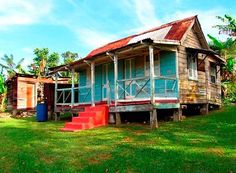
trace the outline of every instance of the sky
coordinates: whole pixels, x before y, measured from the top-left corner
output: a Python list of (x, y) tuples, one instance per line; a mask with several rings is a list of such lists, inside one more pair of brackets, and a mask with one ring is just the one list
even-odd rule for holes
[(218, 30), (211, 27), (219, 22), (216, 16), (228, 14), (236, 18), (236, 0), (39, 0), (0, 0), (0, 58), (5, 54), (13, 54), (16, 62), (22, 58), (26, 58), (22, 65), (25, 67), (31, 63), (34, 56), (32, 51), (36, 48), (49, 48), (50, 52), (56, 52), (61, 53), (68, 51), (77, 52), (80, 57), (84, 57), (93, 49), (126, 36), (140, 32), (160, 25), (171, 21), (195, 15), (198, 15), (202, 27), (205, 35), (209, 33), (214, 36), (221, 39), (225, 39), (225, 36), (218, 36)]

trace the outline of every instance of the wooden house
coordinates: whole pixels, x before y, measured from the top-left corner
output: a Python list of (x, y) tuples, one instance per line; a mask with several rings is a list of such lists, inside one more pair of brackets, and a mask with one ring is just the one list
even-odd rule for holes
[[(35, 111), (38, 99), (38, 87), (39, 83), (43, 83), (44, 85), (44, 99), (47, 104), (48, 104), (49, 108), (54, 106), (54, 95), (55, 81), (50, 78), (40, 78), (40, 79), (33, 75), (25, 74), (17, 74), (9, 78), (8, 78), (6, 82), (7, 90), (7, 110), (10, 111), (15, 115), (20, 112), (31, 111)], [(64, 86), (65, 81), (59, 81), (60, 87)]]
[[(58, 88), (57, 83), (55, 86), (55, 111), (59, 112), (66, 107), (70, 107), (76, 111), (87, 106), (95, 106), (103, 104), (107, 105), (109, 109), (109, 113), (115, 115), (116, 123), (120, 124), (120, 112), (135, 112), (146, 111), (150, 112), (150, 123), (152, 127), (157, 127), (157, 110), (162, 109), (168, 109), (173, 111), (174, 120), (178, 120), (181, 118), (182, 108), (187, 108), (194, 106), (207, 114), (209, 106), (221, 107), (221, 84), (220, 67), (225, 61), (216, 53), (210, 49), (203, 33), (197, 16), (191, 17), (165, 24), (160, 26), (138, 34), (129, 36), (105, 45), (92, 51), (84, 58), (67, 65), (55, 68), (53, 72), (69, 70), (74, 74), (79, 73), (79, 82), (77, 87), (73, 82), (71, 88)], [(68, 130), (72, 129), (68, 127)]]

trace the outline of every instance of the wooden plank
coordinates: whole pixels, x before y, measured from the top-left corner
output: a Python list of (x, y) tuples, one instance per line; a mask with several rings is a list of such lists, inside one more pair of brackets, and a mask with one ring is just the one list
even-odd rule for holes
[(94, 106), (95, 106), (95, 96), (94, 91), (95, 87), (94, 83), (95, 85), (95, 64), (93, 60), (91, 63), (91, 105)]
[(127, 105), (121, 106), (111, 107), (109, 108), (109, 112), (140, 112), (151, 111), (153, 110), (153, 106), (150, 104), (145, 104), (143, 105)]
[(54, 113), (56, 111), (57, 105), (57, 96), (58, 82), (58, 75), (56, 72), (55, 77), (55, 84), (54, 97)]
[(150, 68), (150, 86), (151, 100), (153, 104), (155, 101), (155, 87), (154, 72), (154, 54), (153, 52), (154, 50), (152, 45), (149, 45), (149, 52)]
[(179, 108), (180, 107), (180, 103), (156, 103), (152, 106), (154, 106), (154, 108), (161, 109), (168, 109)]
[(151, 129), (154, 129), (158, 128), (157, 114), (157, 110), (156, 109), (152, 109), (154, 110), (150, 111), (150, 125)]
[(75, 94), (74, 90), (75, 92), (74, 87), (75, 74), (75, 70), (73, 67), (72, 72), (72, 79), (71, 92), (71, 105), (74, 106), (75, 95), (74, 92)]
[(115, 106), (117, 106), (118, 96), (118, 86), (117, 82), (118, 78), (118, 56), (116, 55), (114, 55), (114, 84), (115, 88), (114, 93), (115, 91), (114, 95), (115, 93)]

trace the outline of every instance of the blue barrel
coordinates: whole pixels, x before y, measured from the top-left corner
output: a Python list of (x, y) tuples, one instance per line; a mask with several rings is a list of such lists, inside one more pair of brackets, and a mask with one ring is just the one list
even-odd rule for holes
[(37, 105), (37, 110), (36, 108), (37, 112), (37, 121), (42, 122), (47, 121), (48, 113), (47, 104), (45, 103), (40, 103), (38, 104)]

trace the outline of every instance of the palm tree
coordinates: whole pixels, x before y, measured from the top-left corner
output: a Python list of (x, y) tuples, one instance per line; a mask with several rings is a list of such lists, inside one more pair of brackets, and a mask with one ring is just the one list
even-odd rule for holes
[(0, 63), (1, 68), (2, 66), (2, 72), (4, 68), (7, 71), (8, 77), (14, 76), (17, 73), (21, 73), (25, 74), (27, 72), (23, 69), (22, 65), (21, 65), (24, 60), (24, 58), (23, 58), (17, 63), (14, 62), (14, 58), (12, 54), (8, 56), (8, 55), (5, 54), (1, 59), (6, 63), (4, 64)]

